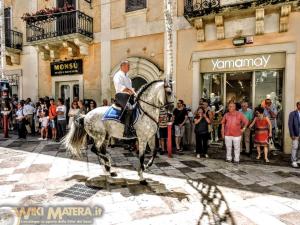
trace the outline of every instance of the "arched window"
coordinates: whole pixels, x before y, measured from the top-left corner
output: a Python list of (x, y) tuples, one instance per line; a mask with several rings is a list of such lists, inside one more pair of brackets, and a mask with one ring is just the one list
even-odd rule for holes
[(147, 1), (145, 0), (126, 0), (126, 12), (129, 12), (138, 10), (143, 9), (147, 7)]

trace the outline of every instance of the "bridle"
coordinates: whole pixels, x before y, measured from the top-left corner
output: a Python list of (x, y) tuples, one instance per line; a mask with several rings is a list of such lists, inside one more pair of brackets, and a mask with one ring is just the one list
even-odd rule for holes
[(154, 108), (162, 110), (161, 109), (167, 108), (167, 106), (168, 106), (174, 103), (175, 102), (169, 102), (167, 97), (168, 95), (167, 91), (166, 90), (167, 88), (171, 88), (170, 86), (166, 85), (164, 85), (164, 89), (166, 102), (163, 106), (158, 106), (154, 104), (148, 102), (142, 99), (138, 98), (136, 101), (137, 104), (139, 109), (147, 116), (153, 121), (155, 122), (158, 127), (158, 125), (159, 121), (155, 121), (157, 120), (151, 116), (148, 112), (144, 110), (139, 102), (140, 101)]

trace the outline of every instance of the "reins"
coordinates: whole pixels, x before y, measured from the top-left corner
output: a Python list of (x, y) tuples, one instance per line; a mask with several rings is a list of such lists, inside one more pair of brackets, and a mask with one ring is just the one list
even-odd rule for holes
[[(142, 89), (142, 93), (139, 93), (137, 98), (136, 101), (137, 104), (140, 110), (153, 121), (156, 123), (156, 124), (158, 128), (159, 121), (156, 121), (154, 117), (153, 119), (153, 115), (152, 117), (148, 112), (144, 110), (139, 102), (140, 101), (152, 107), (157, 109), (161, 109), (165, 108), (169, 105), (173, 104), (173, 102), (168, 102), (167, 97), (166, 90), (165, 93), (166, 100), (167, 102), (162, 106), (157, 106), (154, 104), (148, 102), (140, 98), (140, 97), (143, 93), (144, 92), (150, 87), (151, 87), (153, 83), (152, 84), (148, 86), (143, 90)], [(166, 86), (163, 87), (166, 88)]]

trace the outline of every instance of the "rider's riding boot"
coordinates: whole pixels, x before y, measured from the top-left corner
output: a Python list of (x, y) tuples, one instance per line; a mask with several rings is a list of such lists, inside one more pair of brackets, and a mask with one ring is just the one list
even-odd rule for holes
[(136, 137), (133, 127), (131, 126), (132, 110), (126, 110), (125, 115), (125, 127), (123, 136), (129, 138), (134, 138)]

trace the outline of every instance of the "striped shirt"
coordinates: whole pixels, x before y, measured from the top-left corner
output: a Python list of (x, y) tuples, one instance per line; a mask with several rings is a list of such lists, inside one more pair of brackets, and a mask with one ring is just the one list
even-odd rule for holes
[(160, 111), (159, 118), (159, 127), (162, 128), (166, 128), (168, 124), (168, 115), (166, 110), (165, 109), (161, 109)]

